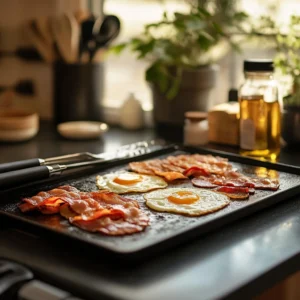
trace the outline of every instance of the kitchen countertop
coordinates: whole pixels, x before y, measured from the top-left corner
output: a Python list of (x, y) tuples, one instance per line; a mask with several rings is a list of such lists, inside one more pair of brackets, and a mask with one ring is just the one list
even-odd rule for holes
[[(90, 254), (87, 249), (50, 237), (28, 230), (23, 231), (8, 220), (1, 221), (0, 244), (0, 257), (4, 257), (25, 263), (42, 277), (55, 284), (70, 290), (85, 299), (115, 299), (148, 300), (157, 298), (174, 300), (179, 299), (249, 299), (300, 269), (300, 213), (300, 195), (219, 229), (186, 244), (182, 245), (133, 266), (123, 265), (105, 261), (105, 257), (99, 256), (93, 250)], [(123, 131), (117, 128), (112, 128), (101, 139), (93, 141), (70, 141), (59, 137), (49, 123), (43, 123), (39, 135), (27, 143), (11, 144), (0, 144), (0, 163), (20, 159), (36, 157), (42, 158), (64, 154), (85, 151), (96, 153), (116, 148), (121, 145), (141, 140), (148, 140), (155, 137), (155, 133), (150, 129), (135, 132)], [(283, 149), (280, 161), (289, 164), (300, 165), (300, 150)], [(237, 152), (236, 148), (209, 145), (209, 147), (233, 152)]]

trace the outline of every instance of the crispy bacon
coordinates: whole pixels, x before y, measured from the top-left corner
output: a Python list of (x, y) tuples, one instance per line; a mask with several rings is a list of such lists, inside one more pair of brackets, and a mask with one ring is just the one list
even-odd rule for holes
[(123, 235), (141, 231), (149, 224), (149, 219), (144, 212), (141, 211), (138, 202), (118, 195), (114, 193), (106, 191), (96, 192), (80, 192), (75, 188), (67, 186), (63, 186), (46, 192), (41, 192), (37, 195), (30, 198), (24, 198), (23, 203), (18, 206), (22, 212), (37, 210), (44, 214), (52, 214), (59, 213), (77, 227), (93, 232), (100, 232), (109, 235)]
[(215, 189), (215, 190), (220, 192), (229, 193), (249, 193), (249, 188), (247, 187), (232, 187), (226, 186), (222, 186)]
[(214, 188), (218, 186), (245, 187), (251, 188), (250, 193), (255, 189), (277, 190), (279, 187), (279, 183), (277, 179), (272, 179), (256, 177), (248, 177), (234, 170), (226, 158), (209, 155), (194, 154), (192, 155), (187, 155), (169, 156), (165, 159), (160, 160), (158, 159), (150, 160), (142, 162), (133, 162), (129, 164), (130, 169), (138, 173), (156, 175), (163, 177), (168, 181), (172, 181), (178, 179), (184, 179), (191, 176), (195, 177), (192, 181), (195, 186), (205, 188)]
[[(129, 168), (133, 171), (142, 174), (157, 175), (163, 177), (168, 181), (172, 181), (178, 179), (185, 179), (189, 176), (196, 175), (206, 175), (210, 173), (221, 174), (228, 170), (232, 169), (231, 165), (228, 162), (228, 160), (220, 157), (215, 157), (211, 155), (205, 155), (195, 154), (193, 155), (186, 155), (170, 156), (165, 159), (156, 159), (140, 162), (133, 162), (129, 163)], [(198, 167), (198, 173), (194, 175), (194, 173)], [(199, 172), (202, 170), (202, 173)]]
[(185, 178), (187, 177), (182, 174), (184, 170), (183, 168), (174, 166), (168, 162), (163, 160), (164, 161), (156, 160), (149, 160), (151, 161), (139, 162), (135, 162), (129, 163), (129, 166), (132, 171), (142, 174), (156, 175), (162, 177), (163, 177), (168, 181), (172, 181), (178, 179), (187, 179)]
[(208, 171), (202, 168), (198, 167), (192, 167), (188, 169), (183, 172), (183, 175), (188, 176), (186, 177), (195, 176), (193, 177), (204, 175), (204, 176), (208, 176), (211, 174)]
[(130, 163), (129, 164), (129, 168), (133, 171), (137, 173), (149, 175), (155, 175), (155, 174), (149, 167), (147, 163), (148, 162), (132, 162)]
[(136, 208), (131, 208), (131, 212), (130, 217), (126, 216), (125, 212), (121, 210), (115, 209), (109, 210), (105, 209), (102, 211), (98, 211), (91, 215), (87, 216), (82, 215), (73, 217), (70, 218), (70, 222), (76, 226), (88, 231), (95, 232), (100, 232), (104, 234), (111, 235), (119, 235), (130, 234), (141, 231), (147, 226), (149, 222), (148, 217), (144, 214), (139, 213)]
[(215, 188), (219, 185), (217, 185), (206, 179), (198, 178), (193, 178), (192, 180), (192, 184), (197, 187), (202, 188)]
[(222, 176), (220, 175), (212, 174), (209, 176), (201, 176), (192, 179), (193, 186), (202, 187), (207, 187), (212, 188), (217, 186), (240, 187), (247, 187), (253, 189), (277, 190), (279, 187), (279, 183), (277, 179), (255, 178), (245, 176), (237, 172), (226, 173)]
[(249, 198), (249, 188), (247, 187), (236, 187), (222, 186), (214, 189), (214, 191), (216, 191), (224, 194), (228, 196), (230, 199), (235, 200), (244, 200)]

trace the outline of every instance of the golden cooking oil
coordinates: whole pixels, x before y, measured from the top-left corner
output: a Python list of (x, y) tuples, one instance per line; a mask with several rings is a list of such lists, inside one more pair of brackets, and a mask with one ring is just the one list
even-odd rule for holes
[(279, 101), (269, 103), (264, 101), (261, 96), (252, 96), (250, 97), (240, 97), (240, 104), (240, 154), (248, 156), (253, 156), (259, 158), (266, 158), (272, 160), (276, 160), (280, 151), (280, 138), (281, 132), (280, 127), (281, 115)]
[(246, 80), (240, 89), (239, 95), (240, 111), (240, 154), (248, 156), (253, 156), (260, 159), (267, 159), (275, 162), (280, 152), (281, 120), (281, 108), (278, 99), (278, 90), (276, 82), (273, 79), (273, 68), (272, 61), (262, 60), (264, 61), (244, 61), (244, 67)]

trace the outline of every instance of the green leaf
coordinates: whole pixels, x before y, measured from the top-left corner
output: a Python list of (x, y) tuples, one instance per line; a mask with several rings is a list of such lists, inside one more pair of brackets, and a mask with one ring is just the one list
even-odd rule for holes
[(128, 45), (127, 43), (123, 43), (113, 46), (110, 47), (109, 51), (116, 54), (120, 54)]
[(208, 40), (213, 41), (215, 41), (215, 38), (210, 34), (204, 31), (200, 31), (198, 34), (203, 37), (204, 37)]
[(177, 78), (176, 79), (172, 81), (171, 86), (169, 89), (166, 94), (166, 98), (170, 100), (174, 98), (178, 93), (180, 86), (181, 81)]
[(198, 9), (199, 14), (206, 17), (210, 17), (211, 15), (207, 10), (198, 6), (197, 11)]
[(164, 93), (167, 91), (168, 85), (169, 84), (168, 75), (166, 71), (166, 67), (160, 63), (158, 62), (157, 62), (153, 64), (146, 70), (146, 79), (148, 82), (152, 82), (157, 84), (159, 87), (162, 93)]
[(235, 14), (234, 12), (233, 19), (237, 20), (235, 21), (239, 21), (241, 22), (246, 20), (247, 18), (248, 20), (249, 15), (247, 13), (243, 12), (236, 12)]
[(164, 11), (163, 16), (163, 20), (166, 20), (164, 21), (168, 20), (168, 16), (166, 11)]
[(223, 36), (224, 34), (222, 27), (216, 22), (212, 22), (212, 24), (214, 28), (219, 35)]
[(199, 46), (199, 47), (205, 51), (209, 50), (210, 47), (214, 44), (214, 40), (211, 39), (204, 35), (199, 35), (198, 40), (197, 38), (197, 42)]
[(180, 20), (185, 20), (188, 16), (184, 14), (176, 12), (174, 14), (175, 19)]
[(153, 49), (155, 44), (155, 40), (151, 39), (153, 40), (151, 40), (147, 42), (136, 43), (133, 47), (133, 50), (139, 53), (138, 58), (139, 59), (144, 58), (147, 54), (152, 52)]
[(205, 27), (205, 23), (204, 21), (199, 19), (200, 18), (191, 18), (189, 19), (185, 22), (186, 26), (186, 27), (188, 30), (197, 32), (199, 30), (203, 30)]
[(178, 67), (177, 66), (176, 72), (176, 76), (172, 78), (171, 82), (171, 86), (170, 87), (166, 94), (166, 98), (170, 100), (172, 99), (178, 94), (181, 83), (182, 77), (182, 69)]

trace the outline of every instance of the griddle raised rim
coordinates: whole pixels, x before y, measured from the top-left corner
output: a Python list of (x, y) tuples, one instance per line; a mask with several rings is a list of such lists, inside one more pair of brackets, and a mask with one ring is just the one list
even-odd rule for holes
[[(197, 224), (191, 228), (187, 229), (183, 229), (175, 236), (168, 238), (162, 240), (153, 245), (131, 251), (118, 251), (106, 245), (96, 245), (90, 241), (78, 236), (72, 235), (66, 232), (59, 232), (52, 228), (29, 220), (25, 220), (20, 216), (14, 215), (0, 210), (0, 215), (2, 214), (10, 218), (18, 220), (22, 223), (26, 223), (34, 227), (66, 237), (76, 241), (82, 242), (112, 253), (117, 256), (130, 259), (138, 259), (144, 257), (144, 255), (154, 254), (175, 246), (197, 236), (207, 233), (229, 223), (267, 207), (275, 204), (285, 199), (290, 198), (300, 193), (300, 184), (283, 191), (278, 192), (275, 196), (270, 195), (260, 199), (259, 201), (237, 209), (213, 220), (209, 220), (201, 225)], [(71, 175), (65, 176), (56, 180), (46, 180), (28, 185), (25, 188), (35, 188), (43, 184), (54, 184), (63, 180), (77, 179), (84, 175), (90, 175), (100, 170), (103, 170), (125, 164), (132, 161), (140, 161), (176, 151), (184, 151), (192, 153), (209, 154), (225, 157), (231, 161), (249, 165), (269, 168), (275, 170), (298, 175), (300, 172), (300, 167), (292, 166), (284, 164), (262, 161), (222, 151), (212, 150), (200, 147), (188, 147), (180, 145), (171, 145), (171, 146), (137, 157), (123, 159), (117, 162), (107, 163), (89, 170), (83, 170)], [(8, 190), (0, 193), (0, 195), (6, 195), (9, 193), (17, 194), (23, 190), (24, 186), (22, 187)]]

